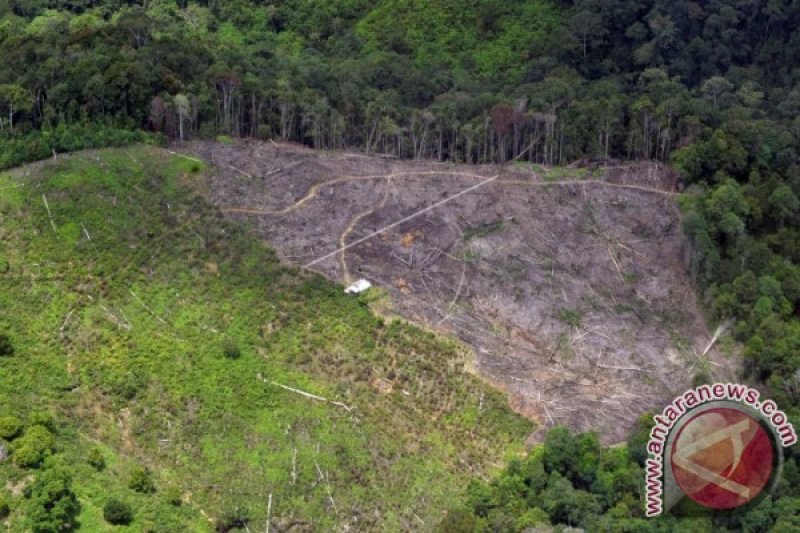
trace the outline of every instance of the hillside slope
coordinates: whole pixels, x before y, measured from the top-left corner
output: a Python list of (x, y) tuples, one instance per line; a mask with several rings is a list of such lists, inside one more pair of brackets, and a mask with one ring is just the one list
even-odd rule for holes
[(474, 349), (478, 374), (507, 392), (516, 410), (537, 421), (540, 429), (562, 424), (579, 431), (596, 430), (607, 444), (624, 441), (643, 411), (657, 408), (690, 386), (693, 379), (729, 378), (736, 362), (715, 351), (704, 353), (710, 335), (700, 314), (686, 266), (690, 250), (681, 229), (674, 174), (660, 164), (632, 164), (592, 169), (536, 166), (525, 163), (501, 165), (463, 165), (397, 160), (339, 152), (317, 152), (291, 145), (240, 142), (235, 145), (196, 142), (186, 148), (216, 165), (210, 196), (230, 218), (248, 221), (287, 260), (347, 285), (363, 276), (389, 293), (392, 300), (379, 303), (385, 312), (398, 314), (427, 328), (456, 336)]
[[(469, 477), (487, 475), (521, 446), (532, 425), (509, 410), (504, 397), (464, 371), (470, 357), (463, 347), (399, 321), (386, 321), (369, 312), (367, 299), (346, 297), (339, 287), (318, 276), (285, 266), (240, 225), (228, 222), (200, 195), (212, 174), (203, 164), (156, 148), (140, 147), (80, 153), (0, 174), (0, 332), (10, 338), (14, 353), (0, 357), (0, 442), (11, 456), (0, 464), (11, 512), (6, 522), (11, 531), (26, 531), (36, 521), (72, 521), (69, 504), (54, 510), (37, 498), (38, 482), (63, 468), (51, 455), (68, 463), (79, 510), (74, 520), (86, 531), (112, 530), (101, 509), (112, 496), (133, 507), (133, 521), (125, 531), (204, 531), (252, 524), (261, 531), (268, 516), (275, 531), (343, 528), (395, 530), (429, 529), (448, 507), (458, 505)], [(393, 380), (393, 393), (387, 393), (382, 377)]]

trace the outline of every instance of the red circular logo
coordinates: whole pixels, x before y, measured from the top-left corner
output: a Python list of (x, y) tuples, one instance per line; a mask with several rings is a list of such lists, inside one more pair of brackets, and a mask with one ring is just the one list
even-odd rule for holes
[(748, 503), (760, 494), (772, 475), (774, 455), (772, 441), (768, 433), (754, 418), (742, 411), (731, 408), (712, 408), (694, 416), (680, 430), (672, 446), (671, 457), (672, 469), (677, 483), (684, 493), (699, 504), (715, 509), (731, 509)]

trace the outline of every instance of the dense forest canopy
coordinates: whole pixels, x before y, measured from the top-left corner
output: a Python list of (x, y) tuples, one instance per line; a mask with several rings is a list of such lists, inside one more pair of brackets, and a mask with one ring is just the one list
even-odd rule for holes
[[(0, 167), (47, 156), (53, 151), (142, 140), (143, 130), (175, 138), (227, 136), (293, 141), (324, 149), (352, 147), (406, 157), (472, 162), (532, 161), (555, 165), (582, 159), (658, 159), (675, 165), (692, 193), (683, 198), (685, 228), (692, 244), (686, 262), (703, 294), (712, 321), (733, 320), (733, 336), (744, 345), (744, 379), (760, 383), (797, 420), (800, 392), (800, 182), (797, 161), (800, 132), (800, 3), (787, 0), (634, 1), (630, 0), (438, 0), (324, 0), (248, 1), (0, 0)], [(628, 482), (629, 462), (614, 452), (603, 452), (613, 480), (592, 471), (585, 475), (568, 466), (548, 466), (547, 458), (514, 465), (496, 485), (476, 489), (473, 508), (450, 518), (488, 527), (494, 507), (519, 517), (529, 505), (533, 523), (542, 516), (554, 522), (603, 526), (586, 517), (595, 513), (640, 514), (632, 499), (641, 494)], [(791, 507), (796, 515), (797, 467), (791, 454), (787, 462), (787, 483), (774, 507), (754, 509), (755, 531), (772, 524)]]
[(740, 136), (725, 124), (756, 121), (772, 132), (769, 150), (784, 161), (795, 134), (794, 117), (800, 96), (793, 61), (798, 44), (794, 29), (800, 21), (800, 8), (787, 1), (642, 2), (585, 0), (577, 2), (529, 1), (382, 1), (193, 2), (189, 1), (83, 2), (5, 0), (0, 4), (2, 53), (0, 102), (5, 130), (47, 128), (78, 121), (97, 121), (187, 135), (226, 134), (294, 140), (323, 148), (354, 146), (412, 157), (433, 157), (472, 161), (501, 161), (516, 157), (559, 164), (585, 155), (668, 159), (673, 151), (723, 128), (723, 134)]

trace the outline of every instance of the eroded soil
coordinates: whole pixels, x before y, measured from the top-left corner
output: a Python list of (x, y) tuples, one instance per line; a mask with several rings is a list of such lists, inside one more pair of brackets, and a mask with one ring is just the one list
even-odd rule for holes
[(512, 406), (545, 428), (563, 423), (577, 430), (595, 429), (607, 443), (622, 441), (643, 411), (660, 407), (691, 385), (692, 377), (701, 368), (722, 379), (732, 372), (728, 361), (714, 350), (701, 356), (711, 336), (701, 317), (685, 266), (688, 249), (681, 231), (672, 172), (656, 164), (639, 164), (595, 169), (547, 169), (521, 164), (472, 166), (420, 161), (401, 161), (357, 154), (315, 152), (298, 146), (257, 143), (223, 144), (197, 141), (180, 149), (214, 164), (217, 170), (208, 191), (212, 199), (229, 217), (249, 223), (288, 262), (314, 270), (344, 285), (363, 277), (390, 294), (391, 311), (425, 327), (456, 336), (474, 348), (476, 373), (507, 392)]

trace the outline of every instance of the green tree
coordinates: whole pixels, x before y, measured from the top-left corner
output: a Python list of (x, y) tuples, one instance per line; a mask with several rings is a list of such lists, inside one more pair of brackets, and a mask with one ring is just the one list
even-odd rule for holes
[(545, 437), (543, 459), (545, 470), (552, 475), (553, 471), (563, 476), (570, 477), (574, 471), (577, 458), (576, 455), (577, 446), (574, 437), (567, 427), (559, 426), (550, 430)]
[(729, 81), (723, 77), (719, 76), (713, 76), (704, 82), (701, 87), (700, 91), (703, 96), (711, 100), (713, 109), (717, 110), (719, 100), (733, 91), (734, 85)]
[(33, 482), (25, 489), (26, 503), (26, 518), (31, 529), (35, 533), (56, 533), (70, 531), (75, 528), (75, 520), (81, 508), (72, 489), (72, 474), (62, 457), (54, 456), (49, 458), (44, 462), (42, 470), (38, 473)]
[(773, 193), (769, 196), (768, 203), (774, 217), (782, 226), (787, 219), (795, 215), (800, 207), (800, 201), (789, 186), (785, 185), (781, 185), (775, 189)]
[(552, 522), (566, 524), (575, 527), (581, 526), (587, 518), (600, 513), (601, 508), (595, 496), (584, 491), (573, 488), (569, 481), (555, 471), (550, 474), (547, 489), (541, 494), (542, 507), (549, 515)]
[(582, 57), (585, 62), (589, 49), (600, 44), (607, 31), (601, 16), (596, 12), (586, 10), (582, 10), (577, 13), (570, 19), (569, 26), (570, 33), (577, 43), (582, 52)]
[[(14, 132), (14, 117), (16, 113), (30, 111), (32, 103), (30, 95), (22, 86), (14, 84), (0, 84), (0, 105), (7, 109), (8, 125), (10, 131)], [(0, 129), (2, 129), (2, 119), (0, 119)]]
[(109, 498), (103, 506), (103, 518), (109, 523), (115, 525), (127, 525), (133, 521), (133, 512), (130, 506), (126, 503), (114, 498)]

